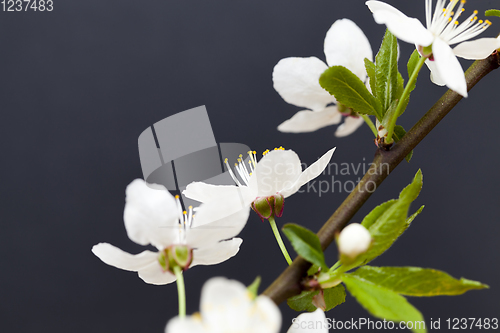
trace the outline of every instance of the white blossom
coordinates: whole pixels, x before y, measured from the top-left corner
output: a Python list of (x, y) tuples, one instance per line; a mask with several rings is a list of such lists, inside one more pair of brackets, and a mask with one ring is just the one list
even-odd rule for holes
[(318, 160), (303, 171), (300, 160), (297, 154), (291, 150), (284, 150), (282, 148), (268, 152), (257, 164), (253, 153), (249, 152), (252, 158), (249, 169), (241, 159), (235, 169), (240, 178), (230, 171), (237, 184), (236, 186), (226, 185), (221, 186), (197, 182), (190, 183), (182, 193), (187, 197), (206, 204), (201, 206), (198, 211), (204, 213), (205, 217), (210, 218), (206, 222), (223, 217), (228, 214), (236, 213), (240, 210), (248, 210), (252, 202), (259, 197), (266, 197), (279, 194), (286, 198), (297, 192), (303, 185), (320, 175), (328, 164), (336, 148), (331, 149)]
[(187, 248), (190, 252), (189, 267), (197, 265), (210, 265), (222, 262), (232, 257), (237, 253), (242, 242), (241, 238), (232, 238), (240, 232), (246, 223), (249, 211), (241, 210), (206, 225), (196, 227), (192, 209), (183, 213), (179, 202), (162, 185), (152, 190), (142, 179), (136, 179), (126, 188), (126, 203), (124, 213), (124, 221), (128, 237), (136, 243), (144, 246), (150, 244), (157, 248), (158, 252), (147, 250), (135, 255), (127, 253), (109, 243), (99, 243), (92, 248), (92, 252), (104, 262), (109, 265), (125, 270), (138, 272), (141, 279), (150, 284), (166, 284), (175, 281), (176, 277), (161, 263), (165, 258), (165, 251), (173, 246), (179, 246)]
[[(475, 11), (460, 23), (459, 19), (464, 11), (465, 0), (450, 0), (447, 5), (445, 0), (438, 0), (433, 12), (432, 7), (433, 0), (425, 0), (426, 28), (417, 19), (409, 17), (390, 5), (379, 1), (367, 1), (366, 5), (370, 8), (377, 23), (386, 25), (389, 30), (399, 39), (416, 45), (420, 53), (427, 57), (426, 63), (431, 71), (431, 79), (435, 84), (444, 85), (467, 98), (467, 88), (464, 73), (457, 57), (461, 57), (465, 59), (483, 59), (487, 57), (496, 49), (500, 47), (500, 40), (496, 38), (484, 38), (472, 41), (467, 41), (477, 36), (492, 24), (487, 20), (479, 20)], [(459, 44), (453, 49), (449, 46), (454, 44)]]
[[(342, 115), (339, 111), (337, 106), (326, 106), (337, 101), (319, 85), (319, 79), (322, 73), (330, 66), (344, 66), (358, 76), (362, 81), (366, 81), (367, 75), (364, 64), (364, 59), (368, 58), (371, 62), (373, 58), (372, 50), (369, 41), (359, 27), (353, 22), (347, 19), (336, 20), (327, 33), (324, 42), (324, 50), (327, 64), (315, 57), (302, 58), (292, 57), (281, 59), (273, 69), (273, 81), (275, 89), (285, 101), (291, 104), (309, 109), (297, 112), (294, 116), (278, 126), (278, 131), (296, 133), (314, 131), (329, 125), (339, 124), (342, 119)], [(335, 134), (338, 137), (346, 136), (352, 133), (363, 124), (364, 120), (360, 117), (348, 116), (343, 124), (338, 127)]]

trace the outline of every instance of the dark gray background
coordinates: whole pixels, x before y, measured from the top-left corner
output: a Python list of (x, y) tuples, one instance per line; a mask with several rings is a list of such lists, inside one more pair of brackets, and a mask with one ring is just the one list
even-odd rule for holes
[[(171, 114), (206, 104), (217, 142), (243, 142), (259, 152), (280, 145), (296, 151), (304, 162), (310, 164), (335, 145), (334, 163), (369, 163), (375, 151), (372, 135), (366, 124), (350, 137), (340, 139), (333, 137), (334, 126), (308, 134), (281, 134), (275, 127), (300, 109), (288, 104), (273, 90), (271, 76), (274, 65), (282, 58), (292, 56), (317, 56), (324, 61), (323, 42), (327, 30), (336, 19), (347, 17), (355, 21), (367, 35), (376, 52), (385, 28), (375, 24), (363, 1), (173, 1), (161, 0), (55, 1), (53, 12), (0, 13), (0, 98), (2, 145), (0, 295), (0, 326), (3, 332), (162, 332), (167, 321), (177, 313), (176, 284), (164, 286), (147, 285), (134, 274), (105, 265), (89, 251), (97, 242), (109, 242), (134, 254), (144, 249), (127, 238), (122, 219), (125, 186), (142, 175), (137, 148), (137, 137), (147, 127)], [(388, 252), (375, 261), (374, 265), (411, 265), (435, 268), (489, 284), (490, 290), (469, 292), (459, 297), (410, 298), (427, 319), (458, 317), (498, 317), (500, 286), (499, 253), (498, 127), (497, 86), (499, 72), (485, 78), (417, 148), (411, 164), (402, 163), (354, 218), (358, 223), (372, 207), (398, 195), (419, 168), (424, 172), (424, 189), (411, 211), (423, 204), (427, 206), (406, 234)], [(224, 276), (250, 284), (257, 274), (262, 276), (262, 291), (287, 266), (268, 227), (253, 212), (241, 236), (244, 240), (238, 256), (218, 266), (196, 267), (186, 273), (188, 314), (199, 310), (199, 292), (204, 282), (212, 276)], [(296, 222), (316, 231), (347, 195), (337, 191), (323, 195), (295, 195), (287, 200), (284, 214), (277, 223)], [(401, 125), (410, 128), (446, 89), (431, 85), (425, 67)], [(344, 320), (369, 316), (349, 295), (346, 303), (326, 315)], [(424, 0), (420, 1), (391, 1), (408, 14), (424, 20)], [(495, 1), (468, 1), (467, 13), (476, 8), (482, 10), (492, 7)], [(296, 314), (282, 304), (284, 332)], [(401, 43), (402, 69), (414, 47)], [(500, 31), (500, 20), (493, 18), (493, 25), (485, 35), (494, 36)], [(337, 255), (334, 246), (327, 251), (327, 263), (333, 264)], [(358, 176), (335, 176), (342, 181), (356, 180)]]

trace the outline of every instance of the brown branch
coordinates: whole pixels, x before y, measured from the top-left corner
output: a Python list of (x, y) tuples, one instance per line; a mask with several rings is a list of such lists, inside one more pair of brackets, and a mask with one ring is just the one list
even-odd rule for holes
[[(426, 136), (456, 105), (463, 97), (449, 89), (434, 105), (407, 133), (389, 152), (382, 149), (377, 150), (372, 164), (370, 168), (356, 187), (323, 226), (317, 234), (321, 242), (322, 248), (326, 249), (333, 241), (336, 233), (343, 229), (376, 189), (385, 179), (400, 163)], [(299, 294), (302, 290), (300, 282), (305, 276), (310, 264), (301, 257), (297, 257), (294, 261), (263, 293), (268, 296), (277, 304), (281, 303), (290, 297)], [(479, 81), (489, 73), (500, 66), (500, 57), (497, 51), (486, 59), (474, 62), (465, 74), (468, 90), (472, 89)]]

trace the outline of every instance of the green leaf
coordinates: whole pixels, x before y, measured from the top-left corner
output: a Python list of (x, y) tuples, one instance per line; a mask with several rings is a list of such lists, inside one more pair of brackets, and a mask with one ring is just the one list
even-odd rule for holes
[(397, 43), (397, 38), (387, 29), (380, 48), (375, 60), (376, 90), (375, 94), (380, 102), (383, 110), (382, 115), (387, 111), (391, 104), (396, 99), (398, 86), (397, 78), (398, 74), (397, 61), (398, 48)]
[(319, 239), (316, 234), (309, 230), (303, 227), (296, 224), (286, 224), (282, 229), (285, 234), (290, 241), (296, 252), (305, 259), (311, 263), (323, 268), (321, 269), (327, 272), (328, 268), (325, 262), (324, 256)]
[(420, 56), (419, 52), (415, 49), (413, 53), (411, 55), (407, 64), (408, 78), (410, 78), (414, 71), (417, 65), (420, 58)]
[(421, 313), (414, 307), (402, 296), (385, 288), (368, 283), (351, 274), (343, 274), (342, 279), (351, 295), (371, 314), (378, 318), (398, 322), (404, 321), (406, 322), (411, 321), (414, 325), (413, 332), (422, 333), (426, 332), (424, 319)]
[(342, 66), (334, 66), (327, 69), (320, 77), (319, 82), (322, 87), (335, 97), (337, 101), (346, 106), (361, 114), (374, 115), (379, 119), (382, 119), (381, 112), (382, 107), (380, 103), (368, 90), (362, 81), (354, 74), (346, 68)]
[(398, 72), (397, 77), (397, 82), (396, 99), (398, 100), (400, 99), (404, 91), (404, 80), (401, 74), (401, 73)]
[(488, 286), (479, 282), (462, 278), (459, 280), (452, 277), (446, 273), (438, 270), (415, 267), (380, 267), (364, 266), (349, 275), (365, 282), (385, 288), (397, 293), (410, 296), (423, 296), (460, 295), (469, 290), (489, 288)]
[[(357, 260), (348, 267), (352, 268), (367, 263), (385, 252), (409, 226), (407, 218), (408, 212), (411, 202), (416, 199), (422, 187), (422, 172), (419, 170), (414, 178), (413, 182), (400, 192), (399, 199), (387, 202), (375, 208), (363, 221), (364, 225), (369, 225), (368, 229), (373, 239), (372, 245), (367, 252), (359, 256)], [(409, 221), (411, 222), (416, 215)]]
[(396, 199), (392, 199), (392, 200), (387, 201), (376, 207), (367, 215), (366, 215), (361, 224), (367, 229), (369, 229), (386, 210), (393, 205), (397, 201)]
[[(394, 132), (393, 137), (395, 141), (396, 142), (400, 141), (406, 133), (406, 132), (402, 126), (398, 125), (397, 124), (394, 128)], [(413, 155), (413, 149), (405, 158), (408, 163), (409, 163)]]
[[(369, 80), (370, 87), (373, 94), (377, 93), (376, 92), (376, 81), (375, 68), (375, 64), (368, 59), (366, 57), (364, 60), (365, 67)], [(376, 94), (375, 97), (377, 97)]]
[[(300, 294), (292, 297), (287, 300), (287, 304), (288, 304), (290, 308), (296, 311), (305, 311), (312, 312), (318, 309), (312, 303), (313, 297), (319, 294), (320, 291), (316, 290), (317, 291), (304, 291)], [(340, 284), (335, 287), (323, 290), (326, 307), (326, 312), (337, 306), (345, 302), (346, 294), (345, 289), (343, 285)]]
[(416, 217), (417, 216), (421, 213), (425, 206), (423, 204), (415, 213), (406, 219), (406, 228), (408, 228)]
[(258, 289), (260, 285), (261, 281), (261, 277), (259, 276), (257, 276), (255, 280), (252, 283), (252, 284), (247, 287), (248, 292), (249, 291), (253, 298), (256, 298), (258, 294)]
[(485, 11), (485, 16), (495, 16), (500, 17), (500, 10), (492, 9), (488, 10)]

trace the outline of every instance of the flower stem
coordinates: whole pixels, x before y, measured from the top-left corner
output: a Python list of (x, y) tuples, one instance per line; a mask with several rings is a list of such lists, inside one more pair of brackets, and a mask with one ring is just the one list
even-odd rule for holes
[(410, 94), (410, 87), (412, 87), (417, 79), (419, 73), (424, 63), (427, 58), (421, 56), (413, 72), (410, 77), (400, 98), (398, 104), (394, 113), (389, 121), (387, 128), (388, 133), (386, 138), (385, 143), (389, 144), (393, 142), (392, 136), (394, 132), (394, 126), (395, 128), (397, 118), (401, 115), (402, 109), (404, 102)]
[(179, 317), (183, 319), (186, 315), (186, 304), (185, 287), (182, 270), (179, 266), (174, 266), (174, 272), (176, 276), (177, 280), (176, 281), (177, 283), (178, 297)]
[(375, 136), (376, 138), (378, 134), (376, 127), (372, 121), (368, 116), (364, 114), (360, 114), (360, 115), (364, 120), (366, 123), (370, 128)]
[(288, 265), (292, 265), (292, 261), (290, 257), (284, 244), (277, 226), (273, 216), (272, 216), (268, 218), (269, 221), (275, 237), (284, 256), (288, 264)]

